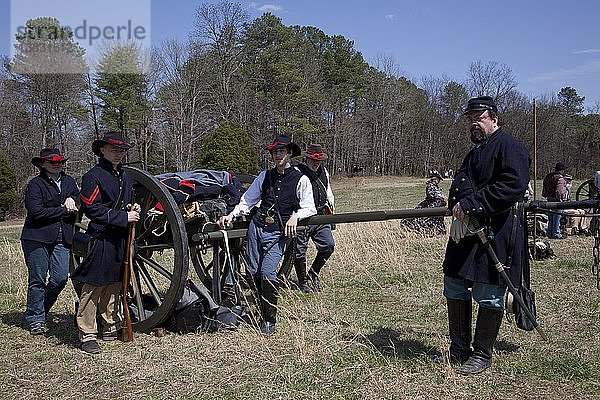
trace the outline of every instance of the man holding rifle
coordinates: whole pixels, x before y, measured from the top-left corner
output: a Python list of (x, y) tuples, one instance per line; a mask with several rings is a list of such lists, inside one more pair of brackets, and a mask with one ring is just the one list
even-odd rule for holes
[(87, 232), (94, 237), (93, 244), (88, 254), (72, 275), (72, 279), (82, 284), (79, 306), (76, 317), (82, 352), (90, 354), (99, 354), (101, 350), (96, 340), (98, 329), (95, 316), (99, 313), (103, 321), (101, 336), (104, 341), (116, 340), (121, 326), (121, 322), (118, 311), (119, 305), (118, 299), (121, 292), (124, 256), (129, 224), (137, 222), (140, 216), (140, 206), (136, 204), (131, 205), (133, 180), (122, 170), (122, 162), (128, 149), (133, 146), (124, 141), (122, 133), (106, 133), (103, 138), (95, 140), (92, 144), (92, 150), (99, 158), (99, 163), (82, 177), (82, 186), (80, 194), (82, 210), (90, 220)]
[[(496, 340), (504, 313), (504, 298), (506, 287), (478, 235), (470, 235), (476, 226), (482, 226), (499, 259), (506, 267), (511, 281), (518, 287), (520, 282), (521, 258), (524, 250), (523, 223), (515, 212), (515, 204), (522, 199), (527, 188), (529, 179), (530, 156), (525, 147), (500, 127), (501, 123), (496, 104), (490, 96), (471, 98), (464, 114), (474, 147), (466, 156), (451, 185), (449, 196), (449, 205), (454, 218), (443, 264), (444, 276), (444, 295), (447, 300), (449, 330), (451, 342), (447, 361), (458, 366), (457, 372), (467, 375), (480, 373), (491, 366), (493, 347)], [(479, 304), (473, 341), (471, 333), (472, 298)]]

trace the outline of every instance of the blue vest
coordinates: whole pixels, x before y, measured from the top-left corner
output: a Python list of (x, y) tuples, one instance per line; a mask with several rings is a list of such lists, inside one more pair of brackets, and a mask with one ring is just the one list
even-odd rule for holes
[[(291, 167), (285, 170), (283, 174), (279, 174), (275, 167), (267, 171), (261, 189), (261, 203), (255, 221), (267, 231), (279, 231), (284, 227), (293, 212), (299, 209), (299, 200), (296, 191), (297, 186), (300, 179), (303, 175), (298, 169)], [(271, 216), (275, 219), (275, 223), (270, 223), (260, 217), (267, 216)], [(278, 222), (281, 217), (280, 225)]]

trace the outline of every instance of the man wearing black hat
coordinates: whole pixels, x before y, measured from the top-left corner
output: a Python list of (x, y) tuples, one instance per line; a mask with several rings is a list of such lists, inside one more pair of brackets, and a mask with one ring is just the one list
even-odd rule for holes
[[(491, 97), (484, 96), (470, 99), (464, 114), (474, 148), (467, 154), (455, 176), (450, 188), (448, 205), (454, 218), (443, 264), (444, 276), (444, 295), (447, 300), (450, 341), (449, 357), (443, 357), (452, 364), (459, 365), (457, 371), (466, 375), (479, 373), (491, 366), (493, 347), (496, 340), (504, 313), (504, 297), (506, 288), (478, 236), (469, 233), (473, 228), (473, 218), (493, 239), (493, 247), (500, 261), (511, 266), (507, 272), (515, 287), (520, 287), (521, 254), (525, 253), (523, 224), (515, 210), (515, 204), (522, 199), (528, 186), (530, 157), (525, 147), (500, 127), (500, 121), (495, 103)], [(479, 304), (473, 342), (471, 331), (471, 316), (472, 298)]]
[[(320, 292), (324, 289), (319, 277), (320, 271), (334, 251), (334, 241), (331, 224), (309, 226), (295, 238), (295, 256), (294, 263), (300, 290), (306, 293), (314, 291)], [(305, 161), (297, 166), (311, 181), (314, 200), (318, 215), (334, 214), (334, 196), (331, 188), (329, 174), (322, 162), (327, 159), (327, 155), (319, 144), (310, 144), (303, 154)], [(318, 252), (308, 272), (308, 280), (306, 268), (307, 264), (306, 255), (309, 241), (311, 237)]]
[[(554, 202), (558, 202), (566, 200), (567, 194), (566, 180), (564, 178), (564, 174), (566, 167), (564, 163), (558, 162), (555, 166), (554, 171), (549, 173), (544, 177), (542, 191), (542, 196), (547, 198), (548, 201)], [(560, 229), (560, 223), (562, 212), (557, 210), (550, 213), (549, 212), (548, 219), (547, 238), (561, 239), (563, 236)]]
[(275, 167), (261, 172), (242, 196), (240, 202), (231, 213), (220, 218), (219, 224), (222, 229), (229, 228), (234, 218), (243, 214), (249, 214), (252, 207), (259, 206), (248, 227), (247, 246), (249, 282), (254, 284), (261, 310), (260, 330), (265, 335), (272, 335), (275, 331), (278, 296), (277, 267), (282, 257), (287, 240), (286, 238), (295, 236), (298, 221), (316, 214), (311, 185), (309, 179), (296, 168), (291, 166), (291, 158), (301, 155), (300, 148), (286, 135), (278, 135), (270, 146), (266, 146), (272, 157)]
[(68, 278), (69, 258), (69, 250), (72, 244), (73, 226), (75, 222), (77, 209), (75, 201), (80, 193), (75, 180), (62, 170), (67, 160), (58, 149), (41, 149), (39, 157), (33, 157), (31, 162), (39, 169), (39, 174), (28, 182), (25, 191), (25, 205), (27, 213), (21, 236), (22, 247), (28, 269), (28, 280), (27, 303), (25, 315), (25, 322), (32, 336), (45, 333), (45, 319), (60, 293), (65, 286)]
[(95, 238), (94, 243), (89, 253), (72, 275), (72, 279), (82, 284), (79, 306), (76, 318), (78, 326), (82, 352), (93, 354), (99, 354), (101, 350), (96, 340), (98, 329), (96, 322), (96, 313), (100, 314), (103, 321), (102, 340), (115, 340), (121, 323), (118, 313), (118, 299), (122, 285), (122, 267), (128, 224), (139, 220), (140, 205), (131, 205), (133, 180), (122, 170), (122, 161), (126, 153), (132, 146), (124, 141), (122, 134), (111, 131), (92, 143), (92, 150), (99, 158), (99, 163), (83, 176), (80, 199), (83, 212), (90, 220), (87, 232)]

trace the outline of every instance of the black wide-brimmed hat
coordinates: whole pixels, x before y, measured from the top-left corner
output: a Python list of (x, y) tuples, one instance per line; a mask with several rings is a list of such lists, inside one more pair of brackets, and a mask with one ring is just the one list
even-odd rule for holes
[(271, 151), (278, 147), (283, 146), (289, 151), (291, 151), (291, 156), (294, 157), (301, 155), (301, 149), (297, 144), (293, 143), (290, 137), (284, 134), (281, 134), (276, 136), (272, 144), (265, 147), (266, 150)]
[(100, 148), (106, 144), (110, 144), (121, 149), (128, 150), (134, 146), (134, 145), (125, 142), (122, 134), (118, 132), (110, 132), (106, 133), (102, 139), (96, 139), (92, 144), (92, 150), (97, 156), (102, 157), (103, 155)]
[(328, 156), (323, 150), (321, 145), (317, 144), (311, 144), (307, 146), (306, 151), (302, 153), (303, 156), (315, 160), (321, 160), (319, 161), (327, 160)]
[(37, 167), (39, 167), (43, 161), (48, 161), (65, 163), (68, 158), (63, 157), (59, 149), (45, 148), (40, 151), (39, 157), (32, 157), (31, 163)]
[(558, 162), (555, 166), (555, 171), (562, 171), (567, 169), (566, 165), (562, 162)]
[(495, 103), (493, 98), (489, 96), (481, 96), (479, 97), (471, 98), (468, 102), (467, 108), (462, 115), (465, 115), (471, 111), (475, 111), (490, 110), (497, 113), (497, 107)]

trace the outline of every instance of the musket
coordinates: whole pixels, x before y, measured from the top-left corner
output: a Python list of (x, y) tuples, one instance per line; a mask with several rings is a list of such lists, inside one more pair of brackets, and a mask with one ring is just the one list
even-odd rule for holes
[(128, 230), (128, 235), (125, 250), (123, 265), (122, 294), (123, 317), (122, 338), (122, 342), (129, 342), (133, 341), (133, 328), (127, 299), (128, 291), (132, 277), (131, 273), (133, 264), (133, 250), (135, 236), (136, 224), (135, 222), (130, 222)]
[(546, 337), (535, 317), (529, 308), (525, 304), (518, 291), (508, 276), (505, 270), (506, 268), (504, 264), (500, 262), (489, 240), (484, 228), (479, 223), (476, 218), (470, 218), (469, 224), (472, 225), (475, 231), (470, 233), (476, 234), (484, 246), (494, 266), (506, 284), (510, 292), (519, 304), (525, 314), (541, 337), (546, 341)]

